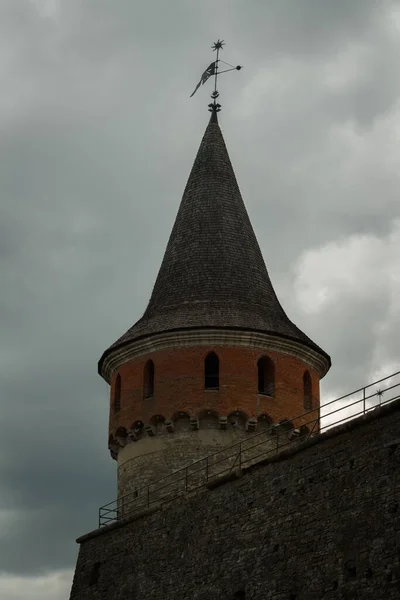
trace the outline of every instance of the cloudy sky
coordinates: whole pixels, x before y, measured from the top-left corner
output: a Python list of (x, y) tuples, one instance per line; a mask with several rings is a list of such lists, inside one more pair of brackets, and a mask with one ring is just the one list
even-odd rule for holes
[(322, 399), (331, 399), (398, 370), (400, 354), (400, 197), (400, 2), (386, 0), (202, 0), (146, 0), (0, 0), (0, 318), (1, 326), (0, 349), (0, 597), (4, 600), (67, 600), (78, 549), (74, 539), (97, 526), (97, 508), (116, 495), (116, 468), (107, 451), (108, 387), (97, 374), (97, 360), (105, 349), (139, 318), (146, 307), (194, 157), (207, 123), (210, 82), (189, 98), (203, 70), (214, 59), (210, 44), (220, 37), (227, 42), (221, 58), (244, 69), (220, 77), (220, 122), (241, 190), (276, 290), (290, 318), (331, 355), (333, 366), (322, 385)]

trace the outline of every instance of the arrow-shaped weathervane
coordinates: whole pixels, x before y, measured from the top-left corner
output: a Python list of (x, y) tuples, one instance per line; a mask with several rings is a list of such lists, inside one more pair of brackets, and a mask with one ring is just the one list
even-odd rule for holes
[[(221, 107), (220, 104), (216, 103), (216, 99), (218, 98), (219, 94), (217, 90), (217, 79), (220, 74), (225, 73), (229, 71), (236, 70), (240, 70), (243, 66), (234, 66), (219, 59), (219, 51), (223, 49), (223, 45), (225, 45), (224, 40), (219, 40), (214, 43), (212, 47), (213, 51), (217, 51), (216, 60), (210, 64), (208, 68), (203, 73), (199, 82), (190, 97), (194, 95), (200, 86), (204, 84), (209, 78), (209, 77), (214, 75), (215, 77), (214, 91), (212, 92), (211, 97), (213, 99), (213, 103), (209, 104), (209, 111), (219, 112)], [(218, 70), (220, 62), (226, 65), (231, 68), (220, 71)]]

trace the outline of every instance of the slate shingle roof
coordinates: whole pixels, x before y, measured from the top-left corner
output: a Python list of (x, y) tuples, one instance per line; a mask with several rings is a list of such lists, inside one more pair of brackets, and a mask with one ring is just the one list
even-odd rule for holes
[(99, 362), (99, 373), (105, 357), (115, 349), (136, 339), (170, 330), (194, 328), (238, 328), (273, 333), (302, 342), (329, 359), (328, 355), (315, 344), (295, 325), (289, 320), (279, 302), (273, 288), (255, 235), (242, 199), (216, 115), (213, 114), (204, 135), (190, 174), (150, 300), (143, 317), (137, 322), (105, 352)]

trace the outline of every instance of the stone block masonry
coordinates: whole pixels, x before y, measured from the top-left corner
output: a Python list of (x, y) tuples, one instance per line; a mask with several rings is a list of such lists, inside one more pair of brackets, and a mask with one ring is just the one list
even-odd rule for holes
[(230, 600), (341, 600), (345, 599), (380, 600), (399, 600), (400, 589), (400, 399), (330, 430), (295, 449), (291, 449), (244, 471), (243, 476), (211, 490), (205, 489), (192, 496), (176, 500), (155, 510), (80, 537), (80, 550), (70, 600), (148, 600), (210, 600), (215, 598)]

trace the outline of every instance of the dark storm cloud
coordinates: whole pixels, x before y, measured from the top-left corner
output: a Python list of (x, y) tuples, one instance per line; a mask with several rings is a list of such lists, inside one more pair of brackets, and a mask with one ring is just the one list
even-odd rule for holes
[[(388, 9), (398, 4), (368, 0), (251, 2), (145, 2), (8, 0), (0, 6), (0, 79), (0, 238), (1, 322), (0, 519), (6, 533), (0, 541), (3, 572), (17, 575), (8, 598), (24, 598), (24, 577), (73, 567), (77, 549), (74, 538), (96, 526), (97, 507), (116, 496), (115, 465), (107, 452), (108, 386), (97, 376), (97, 360), (108, 345), (140, 317), (146, 307), (190, 169), (207, 121), (208, 90), (205, 85), (192, 100), (189, 96), (212, 55), (211, 44), (218, 36), (227, 40), (222, 59), (246, 68), (221, 78), (222, 128), (243, 195), (279, 297), (292, 320), (332, 355), (333, 367), (323, 384), (324, 393), (343, 393), (365, 383), (374, 369), (388, 367), (400, 357), (393, 299), (398, 289), (394, 276), (397, 228), (392, 225), (399, 214), (396, 129), (399, 125), (399, 42), (388, 24)], [(324, 285), (335, 302), (313, 305)], [(354, 286), (336, 271), (337, 260), (347, 264)], [(357, 240), (361, 234), (369, 236), (365, 246)], [(369, 274), (381, 274), (376, 287)], [(373, 244), (375, 260), (366, 250)]]
[[(233, 4), (227, 1), (220, 5), (219, 16), (229, 14), (226, 25), (229, 32), (229, 37), (237, 40), (241, 53), (249, 52), (250, 65), (259, 65), (273, 62), (283, 56), (295, 57), (301, 60), (314, 60), (318, 57), (327, 57), (350, 44), (356, 39), (362, 39), (377, 28), (382, 17), (393, 3), (385, 0), (378, 3), (373, 0), (341, 0), (337, 2), (326, 0), (315, 2), (308, 0), (285, 0), (277, 2), (259, 0), (251, 3), (235, 2), (237, 11), (229, 11)], [(246, 30), (246, 36), (242, 35)]]

